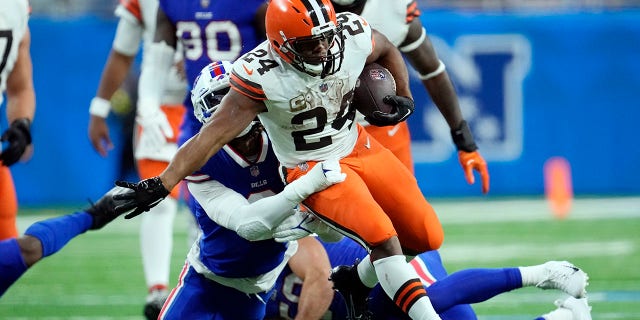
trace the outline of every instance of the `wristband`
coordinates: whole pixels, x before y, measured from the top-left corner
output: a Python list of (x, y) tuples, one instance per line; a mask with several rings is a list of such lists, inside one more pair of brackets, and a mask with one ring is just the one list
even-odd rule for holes
[(438, 60), (439, 62), (439, 64), (436, 70), (427, 74), (421, 74), (419, 75), (419, 79), (424, 81), (435, 77), (444, 72), (446, 68), (444, 63), (440, 60)]
[(451, 134), (455, 145), (458, 150), (468, 152), (472, 152), (478, 149), (477, 145), (475, 144), (473, 136), (467, 123), (465, 120), (462, 120), (459, 125), (457, 129), (451, 130)]
[(110, 101), (107, 100), (99, 97), (95, 97), (91, 100), (89, 112), (92, 115), (97, 116), (102, 118), (106, 118), (108, 115), (110, 111), (111, 107)]

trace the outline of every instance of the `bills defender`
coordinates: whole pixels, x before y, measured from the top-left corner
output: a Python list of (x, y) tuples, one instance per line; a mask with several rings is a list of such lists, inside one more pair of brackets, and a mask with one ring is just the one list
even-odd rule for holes
[[(159, 319), (194, 319), (205, 318), (228, 319), (263, 319), (265, 302), (270, 296), (274, 282), (291, 255), (296, 251), (297, 243), (276, 242), (272, 237), (274, 228), (290, 216), (294, 207), (308, 195), (343, 180), (337, 161), (325, 162), (305, 178), (285, 187), (278, 172), (278, 163), (268, 138), (260, 123), (256, 121), (250, 124), (218, 152), (201, 168), (187, 177), (188, 187), (195, 200), (195, 210), (197, 221), (202, 231), (201, 236), (193, 245), (177, 286), (171, 293), (160, 314)], [(222, 98), (229, 90), (229, 72), (232, 64), (226, 62), (215, 62), (205, 67), (196, 81), (192, 94), (196, 117), (205, 124)]]
[(0, 52), (4, 53), (0, 57), (0, 108), (3, 103), (6, 93), (6, 116), (9, 127), (0, 130), (0, 190), (0, 240), (18, 237), (16, 222), (18, 206), (14, 183), (9, 167), (21, 160), (25, 161), (29, 159), (32, 153), (31, 123), (35, 112), (35, 94), (33, 84), (32, 64), (30, 52), (30, 44), (31, 40), (28, 22), (30, 9), (27, 0), (5, 0), (0, 8)]
[(406, 262), (404, 254), (412, 255), (438, 248), (443, 240), (443, 231), (437, 216), (422, 194), (414, 177), (399, 160), (353, 121), (355, 114), (350, 102), (355, 83), (365, 63), (375, 61), (390, 70), (397, 83), (397, 95), (386, 96), (386, 102), (394, 106), (393, 113), (376, 114), (380, 123), (392, 125), (406, 119), (414, 109), (408, 84), (408, 73), (401, 54), (385, 36), (373, 30), (363, 18), (351, 13), (336, 14), (329, 0), (271, 0), (265, 13), (267, 40), (234, 62), (231, 83), (232, 90), (222, 99), (219, 107), (201, 131), (181, 147), (169, 166), (160, 176), (135, 183), (119, 183), (132, 189), (128, 195), (138, 212), (143, 212), (157, 203), (182, 179), (204, 165), (206, 161), (251, 123), (258, 115), (269, 136), (288, 183), (304, 177), (320, 160), (339, 159), (341, 169), (347, 176), (346, 181), (309, 196), (303, 203), (324, 220), (371, 250), (370, 274), (373, 281), (380, 279), (385, 293), (413, 319), (440, 319), (432, 306), (415, 270)]
[[(114, 12), (119, 19), (111, 51), (104, 66), (96, 95), (92, 100), (89, 108), (90, 116), (88, 134), (94, 148), (100, 155), (105, 156), (112, 147), (108, 126), (106, 120), (111, 108), (110, 99), (123, 83), (142, 44), (142, 70), (155, 67), (148, 53), (148, 48), (153, 41), (155, 30), (155, 21), (158, 4), (158, 0), (122, 0)], [(148, 113), (143, 110), (137, 114), (134, 138), (134, 154), (137, 172), (141, 178), (148, 178), (158, 175), (166, 167), (178, 148), (177, 144), (178, 130), (185, 112), (182, 102), (186, 93), (186, 83), (177, 66), (182, 63), (180, 55), (176, 53), (172, 60), (172, 66), (167, 76), (166, 86), (162, 93), (159, 112)], [(173, 224), (178, 208), (179, 190), (176, 186), (167, 199), (151, 210), (150, 214), (143, 216), (140, 227), (140, 249), (147, 292), (146, 300), (143, 312), (148, 319), (155, 319), (168, 294), (168, 290), (171, 256), (173, 244)]]
[[(534, 286), (544, 289), (558, 289), (570, 296), (556, 303), (558, 308), (535, 319), (538, 320), (591, 320), (590, 309), (585, 296), (586, 274), (568, 262), (551, 261), (541, 265), (515, 268), (476, 269), (464, 269), (448, 275), (436, 250), (418, 254), (409, 264), (418, 272), (435, 308), (444, 320), (478, 319), (469, 304), (485, 301), (497, 295), (520, 288)], [(348, 313), (342, 296), (326, 289), (322, 292), (316, 292), (316, 301), (305, 302), (300, 294), (313, 280), (315, 273), (327, 274), (329, 268), (352, 263), (355, 259), (362, 259), (368, 254), (362, 247), (348, 238), (332, 243), (320, 240), (314, 236), (298, 240), (299, 248), (279, 277), (275, 287), (276, 292), (267, 303), (267, 311), (265, 319), (306, 319), (303, 315), (320, 302), (327, 293), (332, 297), (329, 303), (324, 305), (322, 319), (356, 319)], [(379, 285), (368, 292), (368, 313), (359, 319), (408, 319), (383, 292)], [(309, 263), (309, 256), (315, 256), (314, 263)]]

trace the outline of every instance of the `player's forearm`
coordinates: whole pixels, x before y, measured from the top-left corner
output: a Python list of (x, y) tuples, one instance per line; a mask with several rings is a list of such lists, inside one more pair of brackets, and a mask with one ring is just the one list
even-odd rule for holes
[(30, 52), (30, 33), (28, 29), (19, 45), (18, 57), (12, 71), (7, 79), (7, 108), (6, 113), (8, 122), (10, 123), (17, 119), (26, 118), (32, 121), (35, 113), (35, 96), (33, 82), (33, 70)]
[(432, 100), (436, 105), (448, 124), (450, 128), (456, 128), (463, 119), (456, 93), (454, 88), (446, 72), (443, 73), (433, 78), (427, 80), (423, 80), (422, 83), (429, 93)]
[(327, 274), (321, 272), (316, 274), (308, 273), (303, 284), (298, 305), (298, 312), (295, 319), (320, 319), (327, 311), (333, 298), (333, 291), (328, 283), (329, 283)]
[(134, 57), (125, 55), (113, 50), (112, 49), (109, 56), (102, 73), (100, 82), (97, 91), (96, 96), (109, 101), (113, 95), (120, 87), (126, 78), (132, 64)]

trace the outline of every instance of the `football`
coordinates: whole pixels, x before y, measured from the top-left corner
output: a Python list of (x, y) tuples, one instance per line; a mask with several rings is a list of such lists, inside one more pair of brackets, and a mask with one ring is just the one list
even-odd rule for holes
[(365, 66), (358, 79), (354, 92), (354, 96), (352, 102), (357, 110), (365, 116), (371, 115), (375, 111), (381, 111), (386, 113), (390, 113), (394, 107), (383, 102), (383, 98), (388, 95), (396, 95), (396, 83), (391, 73), (384, 67), (376, 63), (372, 63)]

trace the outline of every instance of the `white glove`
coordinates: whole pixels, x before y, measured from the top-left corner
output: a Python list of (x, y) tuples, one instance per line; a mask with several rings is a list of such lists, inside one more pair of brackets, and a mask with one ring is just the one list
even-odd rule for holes
[(301, 202), (313, 193), (323, 190), (334, 184), (342, 182), (346, 179), (346, 174), (341, 172), (340, 164), (338, 159), (330, 159), (318, 163), (303, 176), (294, 181), (285, 187), (285, 190), (287, 198), (295, 202)]
[(274, 229), (273, 236), (276, 242), (285, 242), (297, 240), (316, 233), (322, 240), (329, 242), (336, 242), (342, 240), (342, 235), (335, 231), (327, 224), (322, 221), (313, 214), (305, 211), (296, 210), (295, 214), (288, 217), (279, 225)]
[(168, 139), (173, 138), (174, 134), (171, 126), (164, 113), (160, 111), (144, 116), (138, 116), (136, 120), (142, 128), (141, 136), (138, 143), (140, 148), (143, 148), (147, 150), (156, 150), (165, 145)]

